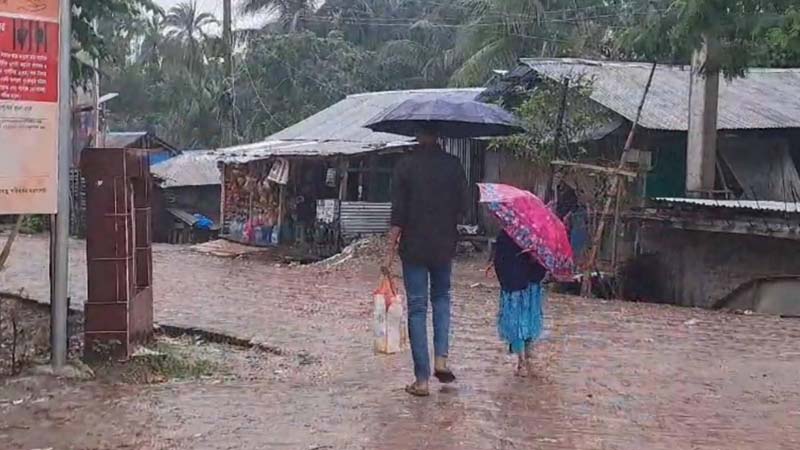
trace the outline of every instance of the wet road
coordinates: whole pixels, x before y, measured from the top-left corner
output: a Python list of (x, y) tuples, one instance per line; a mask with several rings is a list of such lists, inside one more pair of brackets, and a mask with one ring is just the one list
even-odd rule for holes
[(672, 307), (554, 297), (548, 305), (550, 324), (548, 337), (537, 349), (537, 378), (522, 380), (512, 376), (513, 363), (494, 336), (495, 289), (473, 284), (482, 279), (477, 264), (462, 264), (457, 271), (452, 358), (460, 380), (454, 387), (442, 390), (436, 385), (431, 399), (410, 398), (401, 391), (411, 374), (409, 353), (387, 357), (375, 356), (370, 349), (369, 293), (376, 273), (370, 265), (328, 272), (315, 268), (280, 268), (259, 263), (205, 257), (165, 246), (155, 254), (158, 321), (221, 329), (246, 337), (253, 337), (284, 349), (271, 376), (221, 382), (214, 380), (149, 387), (108, 388), (91, 383), (77, 386), (50, 386), (48, 402), (3, 405), (4, 390), (0, 390), (0, 413), (8, 423), (0, 426), (0, 438), (18, 448), (326, 449), (710, 449), (800, 449), (800, 323), (794, 320), (734, 315)]

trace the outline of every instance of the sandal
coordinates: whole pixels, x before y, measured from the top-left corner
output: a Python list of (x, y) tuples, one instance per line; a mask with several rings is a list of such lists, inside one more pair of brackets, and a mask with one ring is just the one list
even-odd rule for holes
[(421, 388), (415, 383), (410, 384), (405, 387), (405, 392), (413, 396), (420, 397), (428, 397), (430, 394), (429, 390)]
[(435, 371), (434, 376), (442, 383), (447, 384), (452, 383), (456, 381), (456, 377), (451, 370), (448, 369), (443, 371)]

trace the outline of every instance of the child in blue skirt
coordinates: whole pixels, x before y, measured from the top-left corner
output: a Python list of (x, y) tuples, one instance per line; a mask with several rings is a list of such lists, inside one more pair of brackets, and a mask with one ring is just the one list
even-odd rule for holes
[(507, 344), (511, 353), (518, 355), (517, 376), (527, 376), (530, 371), (530, 359), (532, 346), (541, 336), (544, 328), (543, 305), (546, 296), (541, 284), (548, 271), (515, 243), (505, 230), (498, 235), (494, 249), (493, 263), (501, 288), (497, 324), (499, 335)]

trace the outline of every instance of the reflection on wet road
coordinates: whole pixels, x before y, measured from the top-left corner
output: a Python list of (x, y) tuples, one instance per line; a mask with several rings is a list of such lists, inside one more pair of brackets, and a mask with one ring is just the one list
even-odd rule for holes
[[(329, 352), (321, 366), (307, 369), (305, 378), (277, 385), (174, 387), (151, 396), (170, 398), (170, 406), (163, 405), (158, 420), (167, 429), (185, 430), (175, 440), (206, 448), (457, 449), (749, 449), (769, 443), (771, 448), (796, 448), (800, 440), (799, 421), (800, 383), (795, 375), (800, 356), (795, 350), (800, 334), (793, 321), (748, 317), (658, 306), (554, 298), (549, 307), (552, 319), (549, 337), (538, 348), (535, 379), (519, 379), (512, 375), (513, 364), (494, 335), (494, 301), (492, 289), (469, 289), (463, 285), (454, 317), (455, 329), (453, 356), (460, 380), (456, 386), (436, 389), (430, 399), (409, 398), (401, 389), (411, 373), (407, 354), (381, 358), (370, 353), (368, 329), (320, 326), (315, 332), (324, 337)], [(242, 447), (226, 447), (226, 442), (234, 442)]]

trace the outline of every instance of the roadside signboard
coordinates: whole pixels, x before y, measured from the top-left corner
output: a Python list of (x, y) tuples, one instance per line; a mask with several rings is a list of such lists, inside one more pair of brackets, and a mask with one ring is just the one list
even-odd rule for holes
[(59, 88), (59, 0), (0, 0), (0, 214), (51, 214), (56, 213), (58, 152)]

